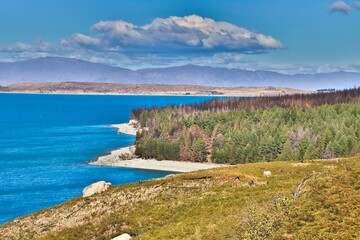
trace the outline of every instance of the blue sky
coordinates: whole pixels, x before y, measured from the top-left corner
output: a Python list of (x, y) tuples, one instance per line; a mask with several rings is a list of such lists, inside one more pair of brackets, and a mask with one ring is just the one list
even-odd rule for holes
[(220, 66), (258, 70), (272, 70), (289, 73), (308, 72), (325, 72), (341, 70), (360, 71), (360, 49), (359, 45), (360, 35), (360, 3), (355, 1), (301, 0), (240, 0), (236, 1), (162, 0), (66, 0), (60, 1), (56, 0), (1, 0), (0, 5), (0, 61), (18, 61), (43, 56), (56, 56), (73, 57), (130, 68), (159, 67), (191, 63), (202, 65)]

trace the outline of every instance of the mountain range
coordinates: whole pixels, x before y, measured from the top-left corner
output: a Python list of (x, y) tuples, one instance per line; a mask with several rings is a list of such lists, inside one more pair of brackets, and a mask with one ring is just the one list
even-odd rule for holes
[(290, 75), (269, 71), (253, 71), (237, 69), (191, 65), (187, 65), (175, 67), (157, 68), (151, 68), (134, 70), (97, 63), (71, 58), (48, 57), (16, 62), (0, 62), (0, 85), (6, 85), (18, 83), (65, 82), (69, 81), (74, 82), (120, 83), (125, 84), (186, 84), (217, 87), (237, 87), (241, 86), (250, 87), (258, 87), (269, 86), (294, 88), (304, 90), (313, 90), (327, 88), (333, 88), (338, 89), (349, 88), (360, 86), (360, 73), (339, 71), (340, 72), (312, 74), (298, 74)]

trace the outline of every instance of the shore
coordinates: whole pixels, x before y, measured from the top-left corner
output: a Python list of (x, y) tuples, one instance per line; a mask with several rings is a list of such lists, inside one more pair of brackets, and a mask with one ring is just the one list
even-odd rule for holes
[(107, 163), (103, 164), (98, 164), (98, 161), (90, 163), (92, 165), (110, 166), (119, 167), (133, 168), (138, 169), (157, 170), (161, 171), (184, 172), (189, 172), (199, 170), (215, 168), (227, 166), (228, 165), (215, 164), (209, 163), (205, 163), (185, 162), (181, 161), (161, 160), (161, 161), (154, 159), (140, 159), (136, 158), (129, 160), (122, 160), (112, 161), (108, 165)]
[(45, 83), (18, 83), (5, 86), (0, 86), (0, 92), (5, 93), (43, 94), (59, 94), (82, 95), (116, 95), (155, 96), (189, 96), (236, 97), (274, 96), (285, 95), (289, 95), (299, 93), (314, 93), (311, 91), (306, 91), (283, 87), (272, 87), (268, 86), (260, 87), (217, 87), (193, 85), (188, 85), (146, 84), (127, 84), (105, 83), (75, 82), (47, 82)]
[[(144, 93), (114, 93), (108, 92), (110, 93), (88, 92), (65, 92), (59, 91), (49, 92), (27, 91), (0, 91), (0, 94), (28, 94), (33, 95), (31, 94), (48, 95), (84, 95), (107, 96), (165, 96), (170, 96), (193, 97), (249, 97), (272, 96), (278, 96), (280, 93), (271, 93), (267, 94), (259, 93), (239, 93), (235, 92), (235, 93), (231, 92), (222, 94), (208, 94), (194, 93), (188, 94), (184, 93), (170, 92)], [(304, 90), (304, 94), (310, 94), (314, 92), (309, 91), (305, 92)], [(294, 94), (293, 92), (288, 94)]]
[[(87, 163), (91, 165), (103, 166), (107, 166), (122, 167), (139, 169), (156, 170), (162, 171), (185, 172), (189, 172), (199, 170), (208, 169), (226, 166), (222, 164), (204, 163), (200, 163), (179, 161), (165, 160), (147, 159), (133, 158), (135, 151), (135, 145), (120, 148), (113, 151), (109, 154), (104, 156), (100, 156), (97, 160)], [(137, 130), (134, 126), (130, 120), (130, 123), (116, 124), (110, 126), (117, 128), (118, 132), (131, 135), (136, 135)], [(131, 158), (128, 160), (122, 160), (125, 158)]]
[(123, 134), (133, 135), (135, 136), (137, 132), (137, 130), (134, 124), (137, 124), (134, 122), (130, 121), (129, 123), (115, 124), (114, 124), (110, 126), (116, 128), (119, 133), (125, 133)]

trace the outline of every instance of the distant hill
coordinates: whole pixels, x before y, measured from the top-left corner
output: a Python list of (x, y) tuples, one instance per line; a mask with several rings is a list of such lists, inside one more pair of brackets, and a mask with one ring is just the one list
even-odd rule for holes
[(81, 94), (93, 93), (94, 94), (150, 94), (173, 95), (218, 95), (241, 96), (269, 96), (302, 93), (307, 93), (310, 91), (302, 91), (289, 88), (263, 87), (236, 87), (232, 88), (191, 85), (177, 85), (155, 84), (129, 84), (82, 82), (46, 82), (42, 83), (17, 83), (2, 87), (0, 85), (0, 91), (5, 92), (45, 93)]
[(284, 87), (308, 90), (313, 90), (327, 88), (334, 88), (339, 89), (360, 86), (360, 73), (350, 72), (339, 72), (316, 74), (301, 74), (289, 75), (268, 71), (251, 71), (245, 70), (191, 65), (187, 65), (176, 67), (158, 68), (134, 70), (123, 68), (110, 66), (98, 63), (93, 63), (81, 60), (69, 58), (48, 57), (12, 63), (0, 63), (0, 85), (8, 85), (13, 83), (28, 82), (38, 83), (39, 82), (64, 82), (68, 81), (79, 82), (93, 82), (110, 83), (133, 84), (178, 84), (197, 85), (219, 87), (229, 87), (246, 86), (259, 87), (267, 86)]

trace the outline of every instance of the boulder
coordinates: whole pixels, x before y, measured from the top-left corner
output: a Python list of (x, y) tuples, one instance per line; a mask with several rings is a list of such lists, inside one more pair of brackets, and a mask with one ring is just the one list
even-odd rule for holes
[(129, 234), (125, 233), (123, 234), (122, 234), (112, 239), (113, 240), (130, 240), (132, 238)]
[(271, 171), (264, 171), (263, 174), (264, 177), (268, 177), (272, 175)]
[(111, 186), (111, 184), (110, 182), (100, 181), (95, 183), (94, 183), (88, 186), (83, 189), (83, 197), (87, 197), (92, 195), (98, 193), (105, 191)]

